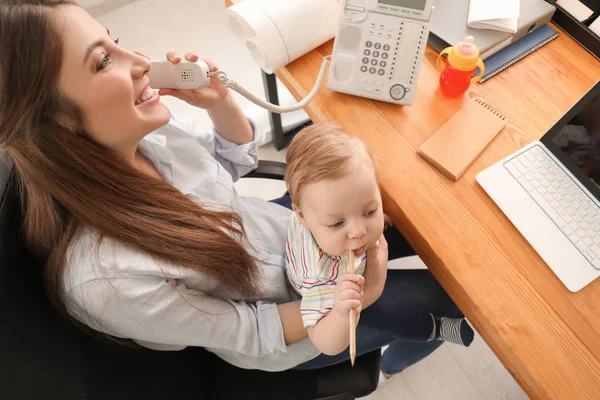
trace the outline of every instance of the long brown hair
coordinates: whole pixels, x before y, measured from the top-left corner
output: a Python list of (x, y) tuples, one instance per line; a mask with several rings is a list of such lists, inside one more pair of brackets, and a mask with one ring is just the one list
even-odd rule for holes
[(70, 0), (1, 0), (0, 6), (0, 149), (6, 149), (14, 159), (24, 212), (24, 230), (28, 246), (44, 260), (47, 286), (55, 305), (63, 310), (61, 288), (68, 248), (78, 229), (84, 226), (97, 230), (101, 237), (110, 237), (132, 246), (157, 258), (203, 272), (244, 295), (257, 295), (258, 267), (243, 246), (244, 232), (241, 217), (233, 212), (208, 210), (195, 203), (169, 184), (138, 171), (113, 151), (87, 139), (84, 131), (75, 132), (56, 122), (58, 112), (68, 113), (79, 127), (77, 109), (60, 96), (57, 85), (62, 59), (62, 43), (53, 25), (51, 9), (60, 6), (77, 4)]

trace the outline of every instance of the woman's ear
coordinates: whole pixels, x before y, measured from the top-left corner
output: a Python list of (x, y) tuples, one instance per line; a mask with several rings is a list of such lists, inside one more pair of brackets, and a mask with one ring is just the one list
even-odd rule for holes
[(77, 133), (79, 130), (78, 124), (70, 117), (61, 112), (59, 112), (55, 119), (58, 124), (67, 129), (75, 133)]
[(97, 144), (86, 132), (83, 124), (80, 110), (64, 97), (60, 97), (59, 100), (58, 110), (49, 114), (52, 121), (85, 141)]
[(292, 203), (292, 208), (296, 214), (298, 218), (300, 223), (303, 225), (305, 224), (305, 218), (303, 213), (301, 209), (294, 203)]
[(50, 112), (51, 118), (61, 126), (77, 134), (81, 134), (84, 130), (81, 121), (81, 116), (79, 111), (76, 106), (65, 97), (60, 96), (55, 110)]

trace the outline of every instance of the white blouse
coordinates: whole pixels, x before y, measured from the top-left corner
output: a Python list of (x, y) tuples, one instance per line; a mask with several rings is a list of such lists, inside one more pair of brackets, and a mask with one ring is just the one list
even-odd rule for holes
[[(152, 161), (166, 180), (190, 198), (207, 205), (230, 206), (241, 215), (250, 245), (246, 249), (254, 258), (261, 271), (261, 287), (264, 297), (260, 299), (243, 298), (234, 291), (202, 273), (163, 261), (158, 262), (151, 255), (107, 237), (96, 247), (98, 232), (86, 228), (74, 239), (67, 256), (68, 263), (63, 282), (67, 310), (76, 319), (96, 330), (118, 337), (131, 339), (143, 346), (158, 350), (180, 350), (188, 346), (202, 346), (232, 364), (243, 368), (276, 371), (289, 369), (317, 356), (319, 352), (308, 339), (286, 347), (277, 304), (298, 300), (298, 296), (288, 283), (285, 267), (285, 244), (287, 227), (291, 211), (281, 206), (259, 199), (239, 196), (232, 183), (257, 166), (257, 146), (255, 142), (239, 145), (229, 142), (216, 132), (195, 132), (192, 121), (173, 116), (168, 124), (145, 137), (139, 145), (140, 151)], [(166, 280), (165, 273), (176, 282), (176, 288)]]

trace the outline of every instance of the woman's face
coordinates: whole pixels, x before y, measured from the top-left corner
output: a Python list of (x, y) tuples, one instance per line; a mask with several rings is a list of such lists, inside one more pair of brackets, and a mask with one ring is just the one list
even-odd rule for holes
[(75, 6), (63, 6), (56, 9), (56, 19), (57, 27), (63, 43), (63, 58), (59, 81), (60, 93), (77, 106), (81, 113), (83, 126), (86, 134), (96, 142), (118, 151), (131, 152), (145, 135), (166, 124), (170, 118), (170, 112), (166, 106), (160, 102), (159, 96), (150, 89), (147, 73), (151, 67), (150, 60), (119, 47), (111, 38), (106, 29), (82, 9)]

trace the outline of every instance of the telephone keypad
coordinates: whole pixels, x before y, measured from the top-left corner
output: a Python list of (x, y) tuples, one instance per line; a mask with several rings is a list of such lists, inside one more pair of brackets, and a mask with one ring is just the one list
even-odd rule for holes
[[(362, 61), (364, 65), (369, 65), (374, 66), (368, 69), (369, 74), (376, 74), (389, 80), (392, 79), (397, 53), (405, 32), (410, 34), (408, 39), (412, 39), (414, 28), (414, 24), (405, 24), (402, 20), (399, 26), (393, 27), (376, 24), (382, 31), (386, 32), (386, 36), (387, 40), (376, 41), (368, 40), (364, 43), (364, 55), (369, 57), (364, 57)], [(421, 39), (424, 31), (420, 29), (418, 39)], [(362, 73), (366, 73), (365, 68), (360, 67)], [(393, 57), (389, 55), (394, 50)], [(388, 58), (390, 62), (388, 67)], [(401, 65), (406, 68), (405, 64)]]
[(358, 49), (362, 54), (362, 63), (359, 62), (355, 68), (359, 69), (362, 78), (355, 90), (365, 93), (373, 93), (397, 102), (402, 101), (413, 88), (419, 74), (420, 64), (425, 49), (428, 32), (427, 25), (418, 21), (399, 21), (395, 18), (389, 18), (380, 24), (382, 18), (378, 16), (373, 16), (377, 19), (372, 23), (368, 23), (366, 31), (364, 31), (361, 45)]
[[(369, 40), (365, 42), (364, 55), (369, 57), (363, 57), (362, 62), (365, 65), (371, 65), (375, 67), (381, 67), (374, 69), (369, 67), (368, 72), (371, 74), (376, 74), (380, 76), (383, 76), (389, 73), (393, 72), (393, 64), (387, 72), (385, 69), (389, 63), (383, 60), (388, 60), (389, 56), (388, 50), (389, 52), (391, 50), (393, 45), (397, 45), (397, 41), (395, 43), (375, 42)], [(366, 73), (368, 69), (361, 67), (361, 72)], [(397, 29), (397, 40), (399, 40), (399, 30)], [(394, 31), (392, 27), (390, 31)], [(397, 47), (395, 47), (396, 51)]]

